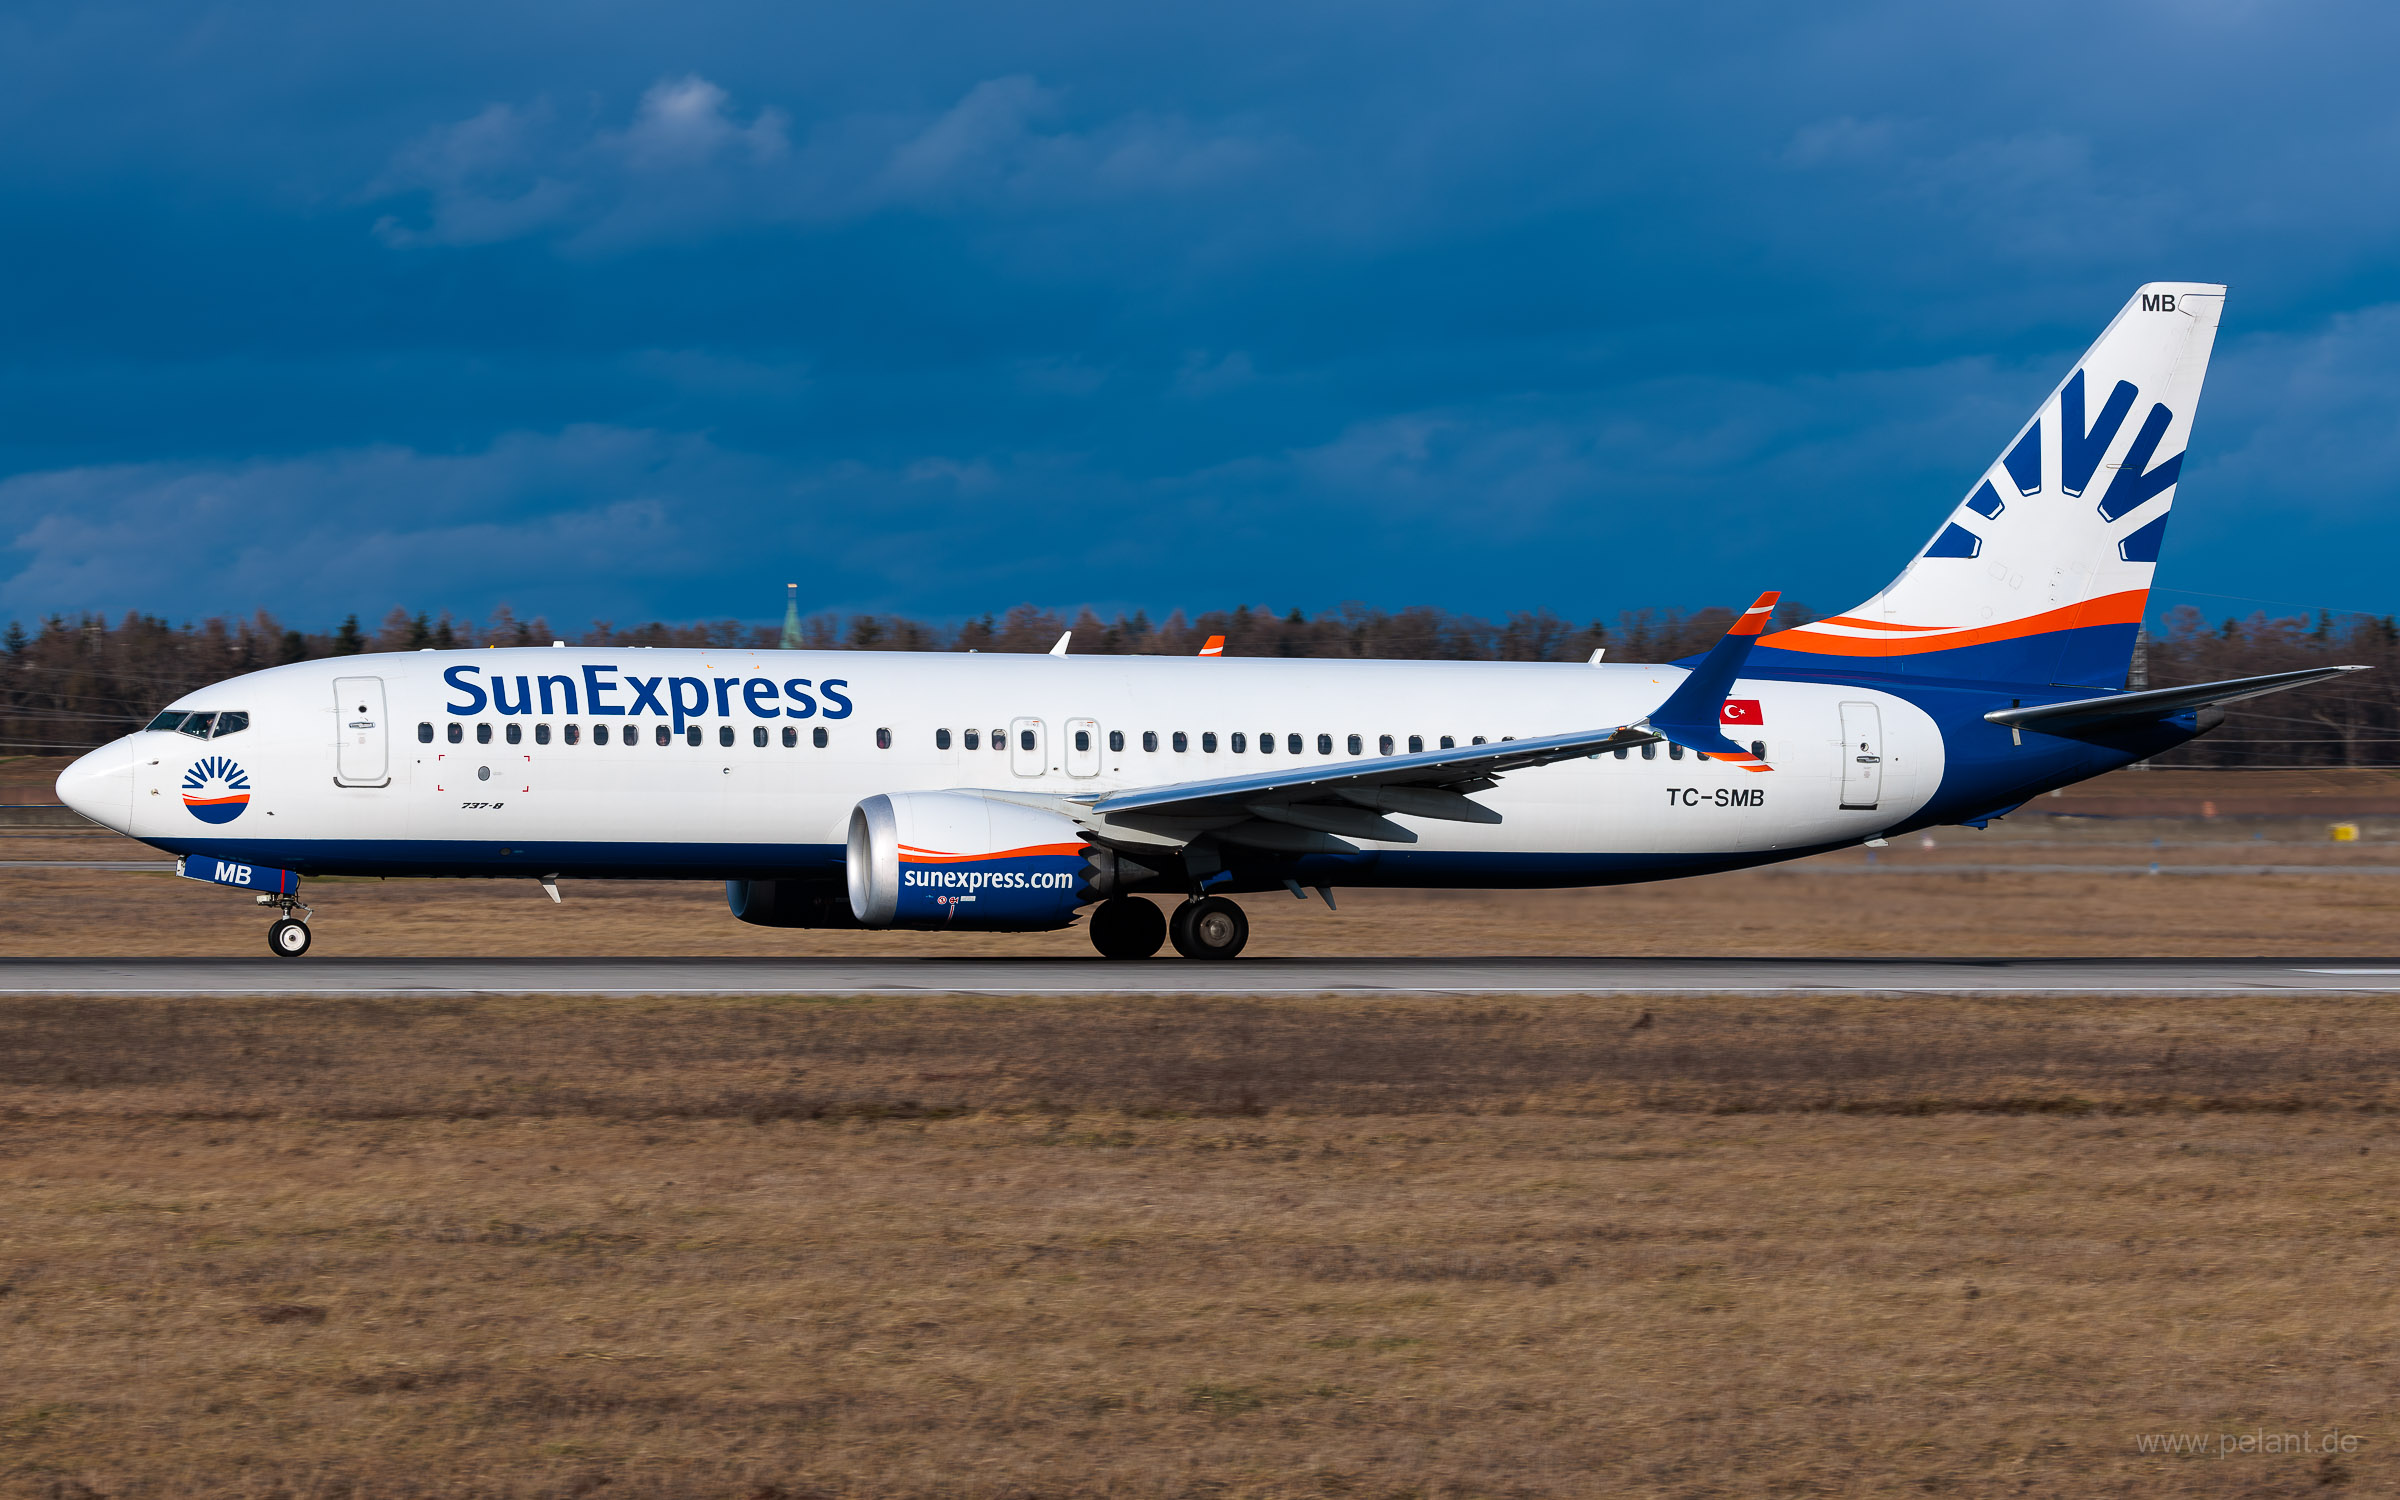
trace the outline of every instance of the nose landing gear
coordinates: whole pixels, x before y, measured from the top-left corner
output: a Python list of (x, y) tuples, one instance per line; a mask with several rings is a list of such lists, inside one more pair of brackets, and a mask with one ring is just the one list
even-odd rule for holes
[(1246, 916), (1238, 905), (1224, 897), (1203, 897), (1180, 906), (1168, 921), (1168, 937), (1177, 951), (1188, 959), (1227, 960), (1235, 957), (1244, 949), (1250, 931)]
[(294, 910), (313, 917), (313, 909), (288, 896), (259, 895), (259, 904), (276, 907), (284, 914), (268, 928), (268, 951), (280, 957), (295, 958), (305, 954), (311, 946), (312, 935), (305, 917), (294, 917)]

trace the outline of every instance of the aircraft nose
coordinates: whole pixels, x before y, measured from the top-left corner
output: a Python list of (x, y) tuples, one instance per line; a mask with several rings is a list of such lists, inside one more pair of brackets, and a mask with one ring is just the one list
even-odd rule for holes
[(134, 785), (134, 753), (130, 739), (120, 739), (82, 756), (60, 773), (55, 788), (61, 801), (83, 816), (119, 832), (127, 831), (131, 822)]

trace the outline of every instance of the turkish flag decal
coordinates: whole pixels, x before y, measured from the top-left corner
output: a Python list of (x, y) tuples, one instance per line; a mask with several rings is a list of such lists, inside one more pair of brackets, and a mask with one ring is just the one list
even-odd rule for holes
[(1759, 700), (1729, 699), (1724, 703), (1720, 721), (1725, 724), (1763, 726), (1763, 716)]

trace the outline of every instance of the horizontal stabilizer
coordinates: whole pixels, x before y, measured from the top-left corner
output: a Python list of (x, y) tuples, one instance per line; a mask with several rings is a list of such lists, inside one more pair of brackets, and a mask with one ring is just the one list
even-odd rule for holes
[(1983, 715), (1987, 721), (2005, 726), (2068, 735), (2147, 724), (2181, 713), (2283, 691), (2369, 668), (2360, 664), (2303, 670), (2187, 686), (2115, 694), (2060, 703), (1996, 710)]
[(1769, 590), (1744, 612), (1663, 704), (1649, 716), (1646, 726), (1667, 740), (1708, 757), (1738, 764), (1756, 772), (1772, 769), (1747, 748), (1725, 736), (1720, 727), (1725, 700), (1759, 636), (1765, 631), (1780, 594)]

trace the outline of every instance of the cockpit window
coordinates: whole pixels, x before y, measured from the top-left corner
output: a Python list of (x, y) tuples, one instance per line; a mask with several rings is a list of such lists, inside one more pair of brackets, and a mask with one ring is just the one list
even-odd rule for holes
[(145, 727), (146, 731), (179, 732), (201, 739), (220, 738), (246, 730), (249, 726), (249, 715), (242, 711), (202, 712), (168, 710), (160, 713)]

